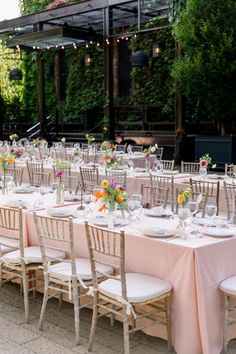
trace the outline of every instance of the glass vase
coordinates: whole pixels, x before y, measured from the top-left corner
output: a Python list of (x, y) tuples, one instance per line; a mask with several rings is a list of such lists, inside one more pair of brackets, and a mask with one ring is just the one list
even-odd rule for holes
[(190, 216), (190, 211), (188, 207), (186, 206), (181, 206), (183, 207), (179, 207), (178, 212), (179, 223), (178, 228), (182, 234), (183, 233), (185, 236), (186, 232), (187, 221)]
[(109, 205), (108, 210), (108, 228), (110, 229), (114, 229), (115, 221), (115, 215), (116, 209), (116, 205), (112, 203), (112, 204)]
[(56, 204), (64, 204), (64, 183), (60, 181), (58, 183), (57, 181), (56, 194)]
[(201, 167), (200, 165), (199, 174), (203, 177), (205, 177), (207, 174), (207, 166)]
[(7, 177), (5, 173), (5, 169), (2, 177), (2, 194), (5, 195), (8, 193), (8, 182)]
[(147, 158), (145, 162), (145, 170), (148, 174), (150, 171), (151, 167), (150, 160)]

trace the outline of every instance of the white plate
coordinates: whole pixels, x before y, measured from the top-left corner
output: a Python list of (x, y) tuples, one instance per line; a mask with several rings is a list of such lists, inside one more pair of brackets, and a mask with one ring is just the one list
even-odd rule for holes
[(46, 211), (49, 216), (61, 218), (66, 218), (72, 216), (72, 212), (69, 210), (62, 209), (56, 208), (49, 208), (51, 209), (47, 209)]
[(220, 179), (224, 179), (224, 176), (219, 175), (215, 174), (209, 174), (208, 176), (207, 174), (207, 179), (216, 179), (216, 180)]
[(157, 238), (166, 238), (171, 237), (175, 235), (177, 230), (175, 229), (171, 229), (161, 228), (157, 226), (156, 228), (154, 227), (145, 227), (141, 228), (141, 232), (146, 236)]
[(81, 197), (77, 195), (64, 195), (64, 201), (76, 202), (81, 200)]
[[(216, 225), (216, 224), (215, 220), (212, 220), (208, 218), (196, 217), (193, 220), (194, 224), (205, 226), (210, 226), (215, 227)], [(227, 220), (223, 220), (219, 218), (214, 218), (219, 220), (217, 220), (218, 224), (223, 225), (227, 224)]]
[(144, 173), (146, 172), (145, 168), (137, 168), (139, 167), (135, 168), (135, 172), (138, 172), (141, 173), (139, 172)]
[(26, 205), (25, 201), (19, 200), (10, 200), (12, 201), (8, 201), (5, 205), (5, 206), (13, 208), (24, 208)]
[(173, 212), (169, 210), (164, 210), (166, 209), (155, 207), (157, 208), (147, 209), (145, 211), (145, 215), (152, 217), (167, 217), (173, 215)]
[(150, 173), (144, 172), (135, 172), (134, 175), (136, 177), (142, 177), (140, 178), (145, 177), (149, 177), (150, 175)]
[(35, 191), (35, 187), (18, 187), (14, 189), (14, 193), (23, 194), (29, 193), (29, 194), (34, 192)]
[(180, 172), (177, 170), (173, 170), (175, 171), (169, 170), (163, 170), (163, 174), (168, 175), (176, 175)]
[(199, 231), (204, 234), (208, 236), (211, 236), (216, 238), (219, 237), (231, 237), (235, 235), (236, 231), (235, 229), (219, 228), (205, 227), (207, 228), (201, 228)]
[[(103, 227), (108, 227), (108, 221), (109, 223), (108, 216), (104, 215), (98, 215), (100, 216), (93, 217), (89, 219), (89, 222), (95, 225)], [(116, 226), (121, 224), (122, 223), (121, 220), (117, 219), (114, 220), (114, 225)]]

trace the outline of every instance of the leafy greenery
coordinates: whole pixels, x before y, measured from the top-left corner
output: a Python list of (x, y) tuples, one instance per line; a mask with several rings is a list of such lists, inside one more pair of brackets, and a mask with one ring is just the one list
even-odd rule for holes
[[(131, 50), (134, 51), (141, 49), (145, 51), (149, 58), (148, 68), (133, 68), (131, 73), (132, 81), (131, 98), (131, 103), (135, 105), (146, 105), (157, 106), (157, 115), (154, 120), (167, 120), (169, 121), (174, 119), (174, 84), (171, 75), (171, 71), (175, 56), (174, 42), (171, 30), (171, 28), (167, 28), (159, 31), (151, 32), (132, 38), (130, 46)], [(153, 43), (157, 43), (161, 49), (159, 57), (152, 58)]]
[(172, 74), (176, 84), (187, 98), (189, 103), (192, 107), (192, 116), (188, 119), (194, 119), (213, 120), (219, 123), (228, 122), (236, 115), (236, 93), (235, 89), (236, 75), (236, 6), (235, 0), (229, 0), (225, 1), (219, 0), (189, 0), (186, 9), (182, 15), (180, 20), (175, 26), (174, 31), (177, 39), (181, 45), (183, 54), (181, 58), (175, 62)]

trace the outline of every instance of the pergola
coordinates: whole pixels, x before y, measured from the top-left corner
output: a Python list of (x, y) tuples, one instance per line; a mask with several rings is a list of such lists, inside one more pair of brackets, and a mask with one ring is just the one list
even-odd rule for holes
[[(127, 37), (149, 31), (156, 31), (162, 28), (171, 26), (174, 14), (175, 0), (87, 0), (57, 8), (19, 17), (11, 20), (7, 20), (0, 22), (0, 35), (5, 41), (6, 46), (17, 50), (32, 51), (37, 51), (37, 79), (38, 101), (38, 111), (41, 133), (45, 132), (46, 122), (45, 102), (44, 93), (44, 75), (43, 52), (48, 51), (55, 51), (56, 58), (55, 63), (56, 92), (59, 92), (60, 80), (60, 75), (56, 72), (60, 62), (60, 51), (70, 47), (75, 47), (89, 43), (95, 43), (104, 53), (104, 70), (105, 92), (108, 104), (105, 109), (105, 114), (110, 121), (111, 128), (115, 127), (112, 121), (113, 117), (113, 53), (114, 39), (122, 36)], [(178, 115), (179, 109), (177, 108), (177, 114), (176, 121), (182, 121)], [(157, 19), (161, 19), (160, 26), (156, 27)], [(111, 129), (111, 136), (114, 136), (114, 131)]]

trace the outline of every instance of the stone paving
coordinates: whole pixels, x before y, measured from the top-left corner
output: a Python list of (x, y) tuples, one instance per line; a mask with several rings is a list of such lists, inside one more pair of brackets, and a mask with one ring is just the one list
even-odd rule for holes
[[(42, 295), (39, 293), (34, 301), (30, 296), (30, 324), (25, 324), (24, 317), (23, 299), (20, 294), (18, 285), (12, 284), (5, 284), (0, 292), (0, 354), (10, 353), (11, 354), (30, 354), (34, 353), (41, 354), (83, 354), (87, 353), (87, 345), (90, 327), (92, 311), (87, 309), (81, 310), (81, 345), (76, 347), (74, 344), (74, 327), (73, 306), (65, 302), (60, 310), (57, 299), (53, 299), (48, 302), (48, 306), (45, 317), (43, 332), (38, 331), (38, 322), (42, 299)], [(115, 326), (111, 327), (108, 318), (103, 318), (98, 321), (98, 326), (96, 340), (94, 344), (94, 353), (99, 354), (115, 354), (123, 352), (123, 348), (122, 325), (117, 321), (115, 321)], [(131, 336), (131, 354), (165, 354), (169, 353), (167, 347), (166, 341), (146, 335), (140, 331)], [(228, 354), (236, 354), (236, 340), (230, 342), (229, 347)], [(188, 353), (191, 354), (191, 348)]]

